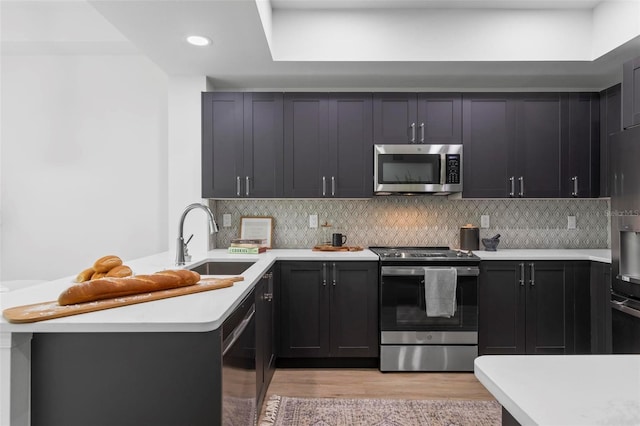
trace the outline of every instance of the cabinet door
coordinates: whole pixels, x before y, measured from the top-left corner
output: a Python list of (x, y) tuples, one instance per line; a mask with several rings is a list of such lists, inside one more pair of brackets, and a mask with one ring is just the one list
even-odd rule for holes
[(373, 135), (375, 144), (405, 144), (418, 142), (417, 103), (417, 98), (415, 93), (375, 93), (373, 97)]
[(609, 178), (609, 148), (611, 135), (622, 130), (621, 117), (621, 105), (622, 99), (621, 84), (617, 84), (601, 92), (600, 93), (600, 186), (600, 197), (610, 197)]
[(611, 265), (606, 263), (591, 262), (590, 269), (590, 308), (591, 314), (590, 318), (591, 324), (591, 352), (595, 354), (604, 354), (611, 353), (611, 309), (610, 305), (611, 293)]
[(331, 357), (377, 357), (379, 350), (378, 338), (379, 334), (378, 321), (378, 262), (331, 262)]
[(417, 107), (417, 142), (431, 144), (458, 144), (462, 143), (462, 95), (459, 93), (423, 93), (418, 94)]
[(228, 198), (241, 196), (240, 182), (242, 173), (243, 135), (243, 93), (210, 92), (202, 94), (202, 198)]
[(286, 93), (284, 99), (284, 196), (289, 197), (321, 197), (326, 195), (330, 185), (330, 175), (325, 171), (329, 156), (328, 143), (328, 95), (324, 93)]
[(242, 188), (242, 196), (266, 198), (282, 196), (283, 117), (283, 93), (244, 93), (244, 142)]
[(282, 262), (280, 269), (280, 292), (279, 296), (280, 326), (280, 350), (278, 355), (282, 357), (329, 357), (330, 322), (329, 313), (328, 262)]
[(463, 145), (464, 150), (463, 167), (463, 197), (468, 198), (501, 198), (515, 195), (515, 179), (513, 183), (513, 192), (510, 178), (515, 176), (514, 168), (515, 110), (515, 104), (512, 96), (503, 94), (474, 94), (465, 95), (463, 105)]
[(560, 152), (562, 139), (567, 136), (568, 121), (561, 118), (567, 114), (566, 96), (561, 94), (547, 93), (538, 94), (526, 94), (520, 97), (517, 103), (516, 139), (517, 171), (517, 191), (519, 195), (529, 198), (557, 198), (561, 195)]
[(524, 275), (524, 263), (518, 262), (510, 262), (482, 261), (478, 295), (479, 317), (479, 355), (500, 354), (524, 354), (526, 349), (525, 342), (525, 298)]
[(327, 170), (327, 195), (334, 197), (369, 198), (373, 196), (373, 149), (372, 126), (372, 95), (365, 93), (348, 94), (331, 94), (329, 102), (329, 159)]
[(640, 58), (636, 58), (636, 59), (626, 62), (623, 67), (623, 76), (622, 89), (623, 93), (622, 98), (623, 103), (622, 107), (623, 127), (624, 129), (640, 124)]
[(600, 122), (599, 105), (599, 97), (597, 93), (571, 93), (569, 97), (569, 134), (563, 147), (562, 154), (562, 192), (561, 196), (566, 198), (573, 197), (597, 197), (599, 193), (598, 187), (600, 182), (599, 171), (599, 126)]
[(526, 324), (527, 354), (566, 354), (572, 352), (573, 344), (573, 291), (572, 282), (566, 274), (564, 262), (535, 262), (527, 261), (526, 266), (527, 278), (525, 284), (527, 293), (526, 312)]

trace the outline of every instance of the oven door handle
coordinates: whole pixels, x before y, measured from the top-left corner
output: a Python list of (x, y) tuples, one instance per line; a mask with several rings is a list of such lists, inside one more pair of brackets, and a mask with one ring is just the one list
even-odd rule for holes
[(640, 310), (635, 309), (624, 304), (626, 302), (621, 302), (613, 301), (613, 299), (610, 303), (611, 308), (615, 309), (622, 312), (630, 315), (637, 318), (640, 318)]
[[(430, 267), (405, 267), (383, 266), (381, 269), (381, 276), (424, 276), (425, 269), (430, 269)], [(458, 276), (479, 276), (479, 268), (475, 266), (457, 266), (455, 267), (449, 267), (456, 269)], [(439, 267), (431, 267), (434, 269), (446, 269), (446, 266), (441, 266)]]

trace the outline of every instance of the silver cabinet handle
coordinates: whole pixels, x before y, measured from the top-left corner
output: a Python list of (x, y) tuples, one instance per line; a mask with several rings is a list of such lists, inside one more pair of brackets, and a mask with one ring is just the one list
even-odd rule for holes
[(524, 277), (525, 273), (524, 269), (525, 267), (524, 263), (521, 263), (519, 264), (520, 268), (520, 278), (519, 282), (520, 286), (524, 286), (524, 281), (525, 281)]
[(237, 176), (236, 182), (237, 190), (237, 196), (240, 197), (240, 187), (241, 183), (240, 180), (240, 176)]
[(412, 136), (411, 135), (410, 143), (414, 143), (416, 138), (416, 134), (415, 123), (411, 123), (410, 128), (411, 128)]
[(334, 261), (332, 264), (332, 285), (335, 286), (336, 286), (336, 280), (337, 282), (336, 273), (336, 264)]
[(511, 189), (509, 195), (510, 197), (514, 197), (515, 195), (515, 180), (514, 176), (511, 176), (509, 179), (510, 183), (510, 187)]
[(334, 196), (335, 196), (336, 182), (335, 178), (333, 175), (331, 178), (331, 195)]
[(524, 196), (524, 179), (521, 175), (519, 178), (519, 182), (520, 186), (519, 196), (522, 197)]
[(323, 197), (326, 196), (326, 180), (325, 176), (322, 176), (322, 195)]
[(425, 139), (425, 126), (423, 122), (421, 124), (420, 122), (421, 135), (420, 142), (423, 143), (424, 143)]
[(245, 185), (246, 185), (245, 189), (245, 193), (247, 197), (249, 196), (250, 188), (250, 180), (249, 176), (246, 176), (245, 181)]
[(325, 286), (326, 286), (327, 282), (327, 273), (326, 269), (327, 265), (324, 261), (322, 265), (323, 271), (323, 280), (322, 285)]
[(530, 263), (530, 275), (531, 273), (530, 280), (530, 284), (532, 287), (535, 286), (535, 268), (534, 263)]
[(573, 181), (573, 191), (571, 195), (574, 197), (577, 197), (578, 195), (578, 176), (575, 176), (570, 179)]

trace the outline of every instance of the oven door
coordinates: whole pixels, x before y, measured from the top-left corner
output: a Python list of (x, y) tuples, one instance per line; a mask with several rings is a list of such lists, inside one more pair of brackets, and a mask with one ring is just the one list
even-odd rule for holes
[(612, 320), (612, 353), (617, 354), (640, 354), (640, 300), (628, 298), (624, 296), (612, 292), (611, 296)]
[[(478, 302), (477, 291), (479, 270), (478, 266), (456, 266), (457, 272), (455, 313), (452, 317), (427, 316), (424, 277), (426, 267), (416, 266), (381, 266), (380, 328), (382, 332), (389, 331), (463, 331), (478, 332)], [(439, 270), (444, 267), (438, 266)]]

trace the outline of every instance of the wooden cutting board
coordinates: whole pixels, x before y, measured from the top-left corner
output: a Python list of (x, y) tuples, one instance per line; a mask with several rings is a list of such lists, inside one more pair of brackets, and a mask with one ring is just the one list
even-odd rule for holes
[(57, 301), (53, 301), (8, 308), (3, 311), (3, 315), (10, 323), (28, 323), (74, 315), (141, 303), (212, 290), (233, 286), (234, 282), (243, 281), (243, 276), (224, 278), (205, 278), (193, 285), (184, 287), (145, 293), (72, 305), (59, 306)]
[(319, 251), (342, 252), (347, 252), (362, 251), (363, 249), (362, 247), (356, 246), (343, 246), (337, 247), (329, 245), (317, 245), (312, 248), (312, 251)]

